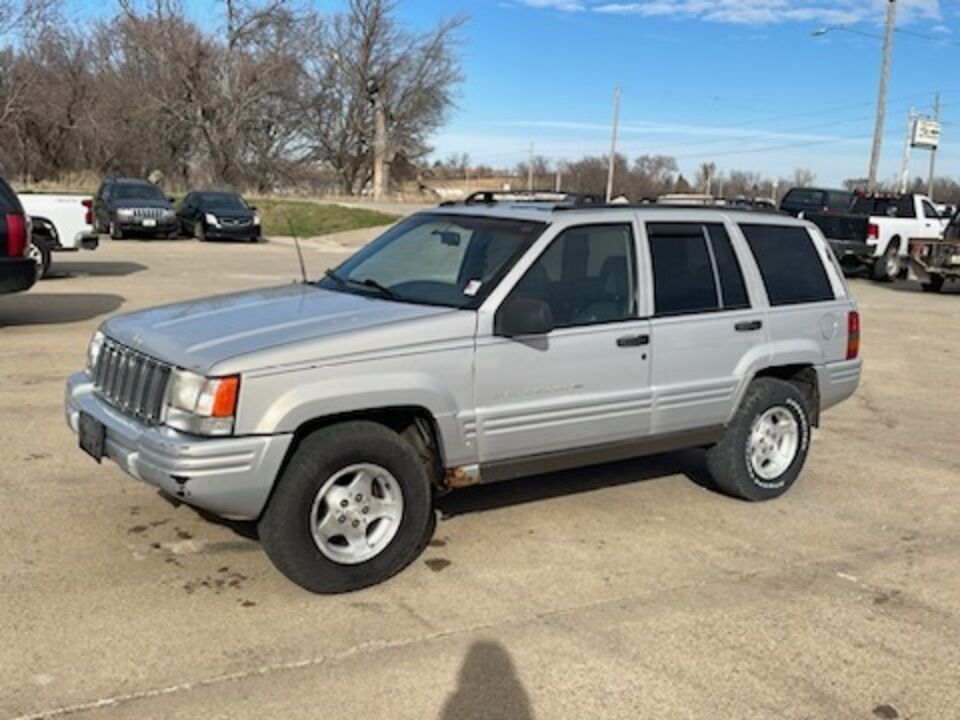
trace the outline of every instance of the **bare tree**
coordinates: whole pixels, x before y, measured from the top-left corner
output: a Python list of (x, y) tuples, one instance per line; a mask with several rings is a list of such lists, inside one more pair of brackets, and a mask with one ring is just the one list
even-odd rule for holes
[(387, 0), (350, 0), (347, 10), (327, 21), (307, 54), (307, 70), (315, 91), (305, 102), (309, 124), (305, 132), (312, 142), (315, 158), (333, 168), (339, 177), (342, 193), (353, 194), (360, 191), (371, 179), (374, 136), (371, 90), (375, 87), (384, 106), (387, 119), (388, 159), (399, 153), (413, 161), (428, 153), (427, 138), (442, 124), (453, 104), (453, 91), (461, 79), (458, 55), (459, 30), (465, 20), (458, 18), (442, 21), (436, 28), (424, 34), (415, 34), (400, 26), (394, 16), (395, 4)]

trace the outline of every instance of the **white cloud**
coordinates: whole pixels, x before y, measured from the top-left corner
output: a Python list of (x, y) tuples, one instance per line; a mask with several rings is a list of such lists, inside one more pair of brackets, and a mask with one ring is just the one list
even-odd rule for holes
[[(817, 22), (829, 24), (844, 24), (861, 22), (878, 23), (883, 21), (887, 0), (644, 0), (629, 2), (610, 2), (606, 0), (518, 0), (522, 5), (571, 12), (592, 12), (610, 15), (630, 15), (642, 17), (670, 17), (682, 19), (697, 19), (712, 22), (757, 25), (791, 22)], [(939, 22), (943, 19), (939, 0), (899, 0), (899, 22), (906, 23), (922, 20)]]
[(587, 9), (584, 3), (579, 0), (519, 0), (520, 4), (531, 7), (536, 8), (550, 9), (568, 12), (579, 12)]

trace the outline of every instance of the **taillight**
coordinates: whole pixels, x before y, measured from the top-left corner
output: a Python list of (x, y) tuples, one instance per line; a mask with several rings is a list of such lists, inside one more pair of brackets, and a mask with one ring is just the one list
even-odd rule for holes
[(860, 340), (860, 321), (858, 312), (852, 310), (848, 315), (848, 326), (847, 349), (846, 358), (849, 360), (855, 359), (859, 356)]
[(82, 199), (82, 205), (86, 210), (84, 218), (84, 223), (88, 225), (93, 225), (92, 199)]
[(25, 255), (27, 251), (28, 244), (27, 223), (24, 215), (11, 213), (6, 215), (6, 222), (8, 239), (7, 240), (7, 253), (9, 257), (21, 257)]
[(867, 230), (867, 237), (871, 239), (879, 239), (879, 226), (874, 223), (869, 223)]

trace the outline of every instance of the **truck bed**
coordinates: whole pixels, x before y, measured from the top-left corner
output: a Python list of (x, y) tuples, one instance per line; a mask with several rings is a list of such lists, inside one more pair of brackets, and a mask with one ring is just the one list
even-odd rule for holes
[(804, 218), (812, 222), (820, 228), (826, 238), (833, 240), (866, 242), (868, 234), (869, 217), (861, 214), (833, 213), (810, 213), (804, 215)]

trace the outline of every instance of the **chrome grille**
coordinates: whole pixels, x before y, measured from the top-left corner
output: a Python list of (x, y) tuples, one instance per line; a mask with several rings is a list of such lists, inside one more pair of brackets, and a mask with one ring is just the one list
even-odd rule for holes
[(102, 346), (94, 372), (94, 386), (98, 395), (109, 404), (124, 413), (149, 424), (160, 423), (167, 384), (172, 367), (107, 338)]
[(132, 210), (133, 216), (139, 219), (154, 219), (159, 220), (165, 215), (166, 210), (162, 208), (133, 208)]
[(225, 227), (244, 227), (249, 226), (252, 222), (252, 220), (248, 218), (220, 218), (221, 224)]

